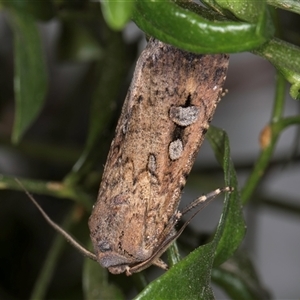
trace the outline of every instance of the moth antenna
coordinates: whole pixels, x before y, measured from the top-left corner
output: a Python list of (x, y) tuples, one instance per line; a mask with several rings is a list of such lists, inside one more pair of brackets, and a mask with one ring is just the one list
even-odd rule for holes
[(20, 181), (16, 178), (15, 179), (15, 180), (20, 186), (24, 191), (28, 197), (41, 213), (46, 221), (47, 221), (52, 228), (53, 228), (60, 234), (74, 247), (85, 256), (93, 260), (97, 261), (97, 259), (96, 255), (85, 248), (80, 244), (69, 234), (62, 228), (50, 218), (47, 214), (36, 201), (33, 197), (26, 189)]

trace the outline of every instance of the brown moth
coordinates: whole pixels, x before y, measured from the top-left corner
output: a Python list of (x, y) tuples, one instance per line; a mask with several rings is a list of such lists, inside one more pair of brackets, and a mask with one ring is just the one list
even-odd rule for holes
[(184, 210), (180, 212), (178, 208), (181, 194), (217, 105), (220, 100), (228, 66), (229, 56), (224, 54), (210, 55), (193, 54), (186, 52), (151, 38), (137, 63), (132, 82), (127, 95), (106, 162), (97, 200), (89, 220), (90, 234), (95, 254), (87, 250), (79, 244), (65, 231), (53, 222), (17, 179), (18, 182), (52, 227), (60, 233), (74, 246), (87, 257), (97, 261), (112, 273), (117, 274), (124, 272), (128, 275), (142, 270), (153, 264), (167, 270), (167, 265), (159, 258), (168, 247), (182, 232), (197, 212), (176, 232), (174, 228), (181, 216), (201, 203), (207, 204), (213, 198), (223, 191), (233, 191), (230, 187), (216, 190), (205, 196), (199, 197)]
[[(229, 56), (224, 54), (206, 55), (189, 53), (151, 38), (137, 63), (132, 82), (127, 95), (106, 162), (97, 200), (89, 220), (90, 235), (98, 262), (112, 273), (118, 274), (126, 271), (127, 275), (140, 271), (153, 264), (166, 269), (166, 264), (159, 258), (169, 245), (178, 235), (173, 228), (182, 214), (178, 210), (181, 193), (221, 96), (228, 66)], [(216, 194), (222, 191), (217, 189)], [(204, 196), (203, 201), (208, 198)]]

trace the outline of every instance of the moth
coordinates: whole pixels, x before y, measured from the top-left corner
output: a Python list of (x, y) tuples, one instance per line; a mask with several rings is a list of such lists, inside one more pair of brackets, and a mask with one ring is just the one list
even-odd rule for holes
[(89, 220), (90, 235), (98, 262), (112, 273), (117, 274), (125, 271), (129, 274), (139, 271), (153, 264), (166, 269), (165, 263), (159, 258), (161, 254), (173, 240), (174, 226), (180, 217), (178, 209), (181, 193), (194, 162), (197, 154), (222, 93), (227, 71), (229, 58), (227, 54), (203, 55), (186, 52), (152, 38), (150, 38), (146, 47), (138, 59), (130, 88), (126, 97), (107, 159), (97, 200)]
[(114, 274), (119, 274), (124, 272), (128, 275), (142, 270), (153, 264), (167, 270), (167, 265), (159, 258), (168, 247), (181, 233), (190, 220), (177, 232), (174, 227), (185, 212), (225, 191), (231, 191), (230, 188), (219, 189), (206, 196), (200, 197), (190, 204), (186, 210), (180, 212), (178, 208), (182, 191), (222, 94), (228, 66), (229, 58), (227, 54), (203, 55), (186, 52), (152, 38), (150, 38), (146, 47), (138, 59), (130, 88), (126, 97), (106, 162), (97, 199), (89, 220), (90, 235), (94, 248), (95, 254), (84, 249), (46, 215), (31, 196), (27, 193), (51, 225), (62, 234), (83, 253)]

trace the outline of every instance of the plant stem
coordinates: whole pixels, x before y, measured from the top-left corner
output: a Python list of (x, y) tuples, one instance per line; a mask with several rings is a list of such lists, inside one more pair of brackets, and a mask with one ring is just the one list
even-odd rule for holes
[(292, 125), (299, 125), (300, 123), (300, 115), (297, 116), (289, 117), (279, 120), (281, 121), (276, 122), (276, 125), (280, 131), (287, 128), (288, 127)]
[(173, 266), (181, 260), (177, 243), (175, 242), (173, 242), (170, 247), (169, 247), (167, 252), (168, 256), (169, 267), (171, 267)]
[(279, 122), (282, 116), (283, 112), (285, 95), (285, 90), (286, 82), (283, 76), (277, 71), (276, 87), (275, 100), (271, 119), (271, 123), (267, 127), (269, 136), (266, 138), (268, 139), (266, 144), (263, 148), (256, 162), (253, 170), (244, 186), (241, 191), (241, 200), (244, 205), (248, 202), (261, 179), (264, 174), (267, 167), (269, 163), (275, 148), (276, 143), (281, 132), (278, 127), (276, 123)]
[[(59, 258), (66, 244), (66, 241), (64, 237), (58, 234), (56, 236), (49, 251), (47, 256), (34, 287), (30, 298), (31, 300), (40, 299), (44, 299), (46, 293), (56, 266)], [(68, 214), (65, 218), (63, 222), (62, 227), (68, 232), (74, 223), (74, 216), (75, 206)]]
[(132, 276), (135, 284), (135, 288), (140, 292), (148, 285), (148, 283), (143, 273), (141, 272), (137, 273), (134, 273)]
[(15, 152), (22, 155), (25, 155), (32, 158), (41, 160), (50, 163), (52, 162), (56, 164), (71, 165), (77, 160), (82, 150), (78, 148), (59, 145), (45, 142), (45, 141), (41, 142), (25, 139), (21, 141), (16, 145), (12, 145), (11, 140), (6, 137), (0, 136), (0, 141), (1, 147), (10, 152)]
[[(89, 195), (81, 190), (81, 189), (58, 182), (45, 181), (30, 179), (20, 179), (23, 185), (28, 192), (46, 195), (48, 195), (59, 198), (65, 198), (70, 199), (84, 206), (84, 208), (90, 211), (92, 206), (93, 201)], [(8, 176), (0, 174), (0, 189), (7, 189), (23, 191), (23, 189), (17, 182), (13, 176)]]
[(286, 197), (284, 202), (283, 203), (282, 199), (274, 199), (274, 197), (270, 198), (260, 197), (259, 196), (255, 198), (254, 204), (264, 205), (274, 209), (278, 209), (281, 212), (285, 212), (296, 216), (299, 217), (300, 213), (300, 206), (294, 203), (298, 202), (295, 200), (297, 199), (286, 199)]

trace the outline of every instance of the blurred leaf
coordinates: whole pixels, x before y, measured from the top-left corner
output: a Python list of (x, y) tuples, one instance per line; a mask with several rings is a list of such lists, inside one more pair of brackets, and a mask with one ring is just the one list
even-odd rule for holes
[(4, 0), (0, 0), (0, 3), (7, 7), (17, 10), (21, 13), (27, 14), (32, 16), (35, 20), (36, 19), (44, 21), (48, 21), (55, 16), (55, 8), (52, 1), (50, 0), (35, 1), (31, 0), (16, 0), (10, 1)]
[(244, 251), (237, 251), (235, 255), (226, 262), (217, 268), (212, 270), (212, 280), (217, 284), (224, 289), (225, 292), (229, 295), (231, 299), (236, 300), (265, 300), (271, 298), (269, 294), (262, 285), (254, 268), (249, 258)]
[(216, 255), (214, 265), (219, 265), (232, 256), (242, 241), (245, 235), (246, 229), (242, 211), (242, 206), (240, 200), (238, 189), (238, 184), (233, 164), (230, 157), (230, 150), (228, 137), (225, 132), (215, 127), (210, 126), (207, 136), (209, 142), (214, 151), (219, 164), (223, 166), (225, 181), (226, 186), (234, 187), (234, 192), (230, 194), (230, 202), (224, 202), (224, 207), (221, 219), (224, 217), (224, 227), (218, 226), (222, 231), (216, 251)]
[(122, 30), (129, 20), (130, 20), (133, 9), (135, 4), (135, 0), (125, 0), (121, 1), (109, 0), (100, 0), (101, 5), (101, 9), (103, 13), (104, 18), (109, 26), (110, 27), (115, 30)]
[[(238, 200), (237, 193), (237, 188), (235, 172), (231, 163), (227, 135), (221, 130), (214, 128), (210, 134), (214, 140), (214, 149), (224, 168), (226, 185), (234, 186), (236, 190), (229, 195), (226, 194), (224, 202), (224, 208), (213, 240), (209, 243), (198, 248), (181, 261), (174, 266), (162, 276), (147, 286), (135, 299), (214, 299), (213, 293), (210, 284), (211, 270), (214, 263), (215, 255), (217, 249), (217, 256), (218, 262), (226, 258), (234, 252), (242, 238), (241, 232), (244, 232), (244, 226), (242, 221), (237, 219), (237, 215), (241, 217), (241, 213), (235, 213), (233, 209), (229, 209), (229, 204), (240, 211), (241, 207)], [(234, 220), (238, 220), (237, 227), (233, 229), (231, 225)], [(220, 253), (224, 250), (218, 245), (221, 241), (221, 247), (224, 247), (225, 254)], [(233, 242), (228, 239), (228, 234), (231, 229), (230, 235)]]
[(12, 140), (14, 143), (18, 143), (22, 136), (38, 115), (44, 103), (47, 89), (47, 79), (46, 68), (44, 61), (39, 33), (33, 18), (29, 15), (16, 10), (11, 10), (11, 22), (14, 35), (14, 53), (15, 63), (14, 86), (15, 96), (16, 102), (14, 126), (12, 136)]
[(107, 273), (108, 271), (95, 262), (91, 260), (86, 258), (84, 261), (83, 278), (83, 287), (85, 299), (90, 300), (110, 300), (112, 299), (116, 300), (120, 299), (124, 299), (124, 297), (119, 289), (114, 285), (108, 283)]
[(89, 30), (76, 21), (70, 22), (66, 21), (62, 23), (62, 28), (61, 33), (58, 44), (58, 53), (59, 59), (63, 60), (72, 61), (76, 61), (83, 62), (96, 60), (100, 59), (103, 54), (103, 50), (99, 43)]
[(73, 185), (85, 178), (99, 161), (99, 157), (106, 157), (110, 142), (111, 137), (107, 138), (111, 132), (110, 127), (117, 108), (117, 99), (120, 94), (120, 90), (125, 77), (136, 56), (137, 49), (136, 44), (132, 45), (127, 45), (124, 41), (120, 32), (114, 32), (109, 30), (104, 44), (107, 46), (103, 48), (103, 56), (101, 60), (97, 65), (94, 82), (94, 91), (92, 97), (92, 101), (90, 109), (90, 123), (86, 143), (83, 152), (65, 179), (66, 183)]

